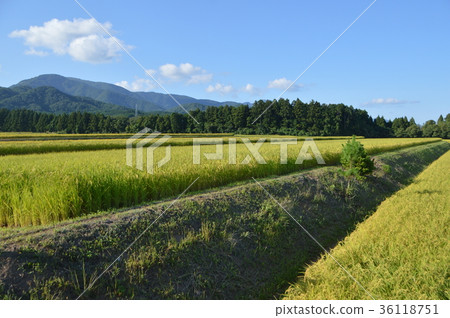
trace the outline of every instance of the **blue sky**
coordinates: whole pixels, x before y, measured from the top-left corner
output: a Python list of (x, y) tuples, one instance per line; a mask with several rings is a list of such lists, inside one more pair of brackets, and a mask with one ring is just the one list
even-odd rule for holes
[[(264, 1), (133, 1), (79, 0), (82, 5), (129, 50), (142, 65), (171, 93), (220, 100), (248, 101), (277, 98), (292, 81), (369, 6), (372, 0)], [(383, 115), (387, 118), (402, 116), (414, 117), (418, 123), (450, 113), (450, 1), (378, 0), (282, 97), (292, 99), (298, 98), (307, 102), (312, 99), (325, 103), (342, 103), (367, 110), (372, 116)], [(73, 0), (44, 1), (1, 0), (0, 5), (0, 86), (10, 86), (26, 78), (52, 73), (95, 81), (117, 83), (132, 90), (156, 91), (163, 92), (90, 18)]]

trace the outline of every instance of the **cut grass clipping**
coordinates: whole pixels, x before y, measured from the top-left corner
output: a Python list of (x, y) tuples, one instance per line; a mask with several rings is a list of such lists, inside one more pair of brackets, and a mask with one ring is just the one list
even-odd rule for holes
[[(450, 150), (431, 165), (415, 179), (411, 185), (384, 201), (379, 207), (375, 214), (364, 222), (331, 253), (376, 299), (449, 299), (450, 284), (448, 279), (450, 259), (449, 251), (450, 197), (447, 192), (450, 187)], [(321, 260), (309, 267), (303, 277), (299, 278), (299, 282), (288, 288), (286, 299), (367, 299), (367, 296), (330, 257), (323, 256)]]

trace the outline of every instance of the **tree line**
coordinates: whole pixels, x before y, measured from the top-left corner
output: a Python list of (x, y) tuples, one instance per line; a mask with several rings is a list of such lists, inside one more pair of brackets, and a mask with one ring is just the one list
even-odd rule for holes
[(423, 125), (416, 124), (414, 118), (400, 117), (391, 121), (378, 116), (374, 120), (366, 111), (341, 104), (322, 104), (314, 100), (308, 103), (304, 103), (298, 99), (291, 102), (285, 99), (270, 101), (257, 100), (252, 107), (245, 105), (234, 107), (229, 106), (207, 107), (205, 111), (195, 110), (191, 111), (190, 115), (177, 113), (165, 114), (152, 114), (135, 117), (113, 116), (108, 116), (98, 113), (76, 112), (68, 114), (50, 114), (21, 109), (14, 110), (0, 109), (0, 131), (7, 132), (49, 132), (72, 133), (134, 133), (146, 127), (165, 133), (227, 133), (250, 134), (271, 134), (313, 136), (330, 136), (359, 135), (367, 137), (433, 137), (450, 138), (450, 113), (445, 118), (441, 115), (437, 121), (429, 120)]

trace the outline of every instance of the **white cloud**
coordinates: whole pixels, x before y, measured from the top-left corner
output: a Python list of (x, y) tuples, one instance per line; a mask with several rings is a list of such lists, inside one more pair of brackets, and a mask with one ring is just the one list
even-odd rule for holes
[(220, 83), (216, 83), (215, 85), (209, 85), (206, 89), (207, 92), (212, 93), (216, 92), (223, 95), (233, 93), (235, 92), (234, 88), (230, 85), (224, 85)]
[[(193, 84), (202, 83), (206, 81), (210, 81), (212, 78), (212, 74), (207, 73), (206, 71), (189, 63), (185, 63), (178, 66), (171, 64), (166, 64), (159, 67), (159, 71), (152, 69), (147, 69), (146, 73), (154, 78), (159, 82), (163, 81), (165, 78), (175, 82), (182, 81), (188, 84)], [(131, 91), (149, 91), (155, 88), (157, 85), (154, 80), (149, 78), (135, 78), (135, 80), (130, 82), (125, 80), (115, 83), (115, 84)]]
[[(119, 56), (121, 50), (113, 38), (108, 37), (99, 27), (93, 19), (83, 19), (63, 20), (53, 19), (46, 22), (41, 26), (31, 26), (26, 30), (15, 30), (8, 35), (14, 38), (24, 38), (24, 43), (29, 49), (25, 51), (25, 54), (43, 56), (53, 53), (57, 55), (70, 55), (74, 60), (92, 63), (101, 63), (108, 62)], [(111, 33), (113, 32), (111, 23), (105, 23), (101, 25)], [(128, 45), (127, 48), (132, 48)], [(120, 43), (125, 46), (121, 41)]]
[(146, 72), (148, 75), (155, 76), (157, 73), (157, 71), (153, 69), (147, 69)]
[(249, 83), (244, 87), (243, 86), (242, 91), (249, 94), (254, 95), (258, 95), (260, 94), (260, 90), (253, 85)]
[(268, 88), (272, 88), (282, 90), (286, 90), (289, 86), (289, 91), (297, 91), (304, 86), (302, 85), (304, 84), (293, 84), (293, 81), (289, 80), (284, 77), (282, 78), (276, 79), (268, 83)]
[(48, 52), (40, 50), (36, 50), (35, 48), (31, 48), (25, 51), (26, 56), (27, 55), (35, 55), (43, 57), (43, 56), (47, 56), (48, 54)]
[(206, 83), (211, 81), (212, 79), (212, 74), (195, 74), (197, 75), (192, 75), (190, 79), (189, 79), (187, 83), (190, 84)]
[(139, 78), (132, 82), (124, 81), (116, 82), (115, 85), (120, 86), (128, 90), (133, 91), (149, 91), (155, 88), (155, 85), (153, 81), (149, 79)]
[(72, 41), (69, 46), (68, 52), (74, 59), (85, 62), (96, 63), (100, 63), (110, 61), (115, 57), (119, 55), (119, 51), (117, 43), (111, 38), (105, 38), (101, 36), (95, 34), (84, 37), (78, 38)]
[(209, 85), (206, 89), (206, 92), (211, 93), (218, 93), (222, 95), (231, 95), (235, 97), (240, 93), (246, 93), (252, 95), (259, 95), (261, 92), (261, 90), (253, 85), (249, 83), (245, 85), (246, 86), (240, 88), (236, 88), (231, 85), (225, 85), (221, 83), (217, 83), (213, 85)]
[(166, 64), (159, 67), (159, 72), (161, 76), (167, 79), (174, 81), (183, 81), (189, 84), (207, 83), (212, 80), (213, 75), (205, 70), (198, 66), (195, 66), (189, 63), (182, 63), (178, 65), (172, 64)]
[(399, 100), (400, 99), (392, 98), (375, 98), (377, 99), (372, 99), (371, 101), (363, 103), (362, 105), (366, 106), (369, 105), (388, 105), (403, 104), (418, 103), (418, 101)]

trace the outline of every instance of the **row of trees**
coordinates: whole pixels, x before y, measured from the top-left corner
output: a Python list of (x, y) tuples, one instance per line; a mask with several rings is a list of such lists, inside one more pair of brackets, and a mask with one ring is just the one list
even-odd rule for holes
[(209, 107), (204, 111), (196, 110), (190, 112), (192, 117), (187, 114), (174, 113), (161, 115), (154, 114), (130, 118), (124, 117), (114, 117), (98, 114), (77, 112), (57, 115), (26, 110), (14, 110), (0, 109), (0, 131), (87, 133), (114, 133), (125, 132), (134, 133), (146, 127), (166, 133), (222, 133), (299, 135), (322, 136), (359, 135), (370, 137), (435, 137), (450, 138), (450, 113), (444, 119), (441, 115), (437, 122), (429, 120), (422, 126), (416, 124), (413, 118), (409, 119), (403, 117), (387, 121), (382, 117), (373, 118), (364, 110), (357, 109), (341, 104), (324, 104), (314, 101), (304, 103), (298, 99), (292, 102), (286, 99), (281, 99), (274, 101), (256, 101), (252, 107), (245, 105), (234, 107), (229, 106)]
[(23, 109), (15, 110), (0, 109), (0, 131), (9, 132), (51, 132), (74, 133), (116, 133), (125, 132), (130, 124), (130, 119), (126, 117), (112, 117), (99, 114), (75, 112), (68, 114), (62, 114), (58, 115), (38, 112)]
[(415, 123), (414, 118), (412, 118), (408, 121), (407, 117), (402, 117), (394, 119), (392, 123), (391, 128), (392, 134), (396, 137), (433, 137), (450, 138), (450, 114), (446, 115), (445, 120), (441, 114), (437, 121), (431, 120), (426, 121), (424, 125), (420, 126)]

